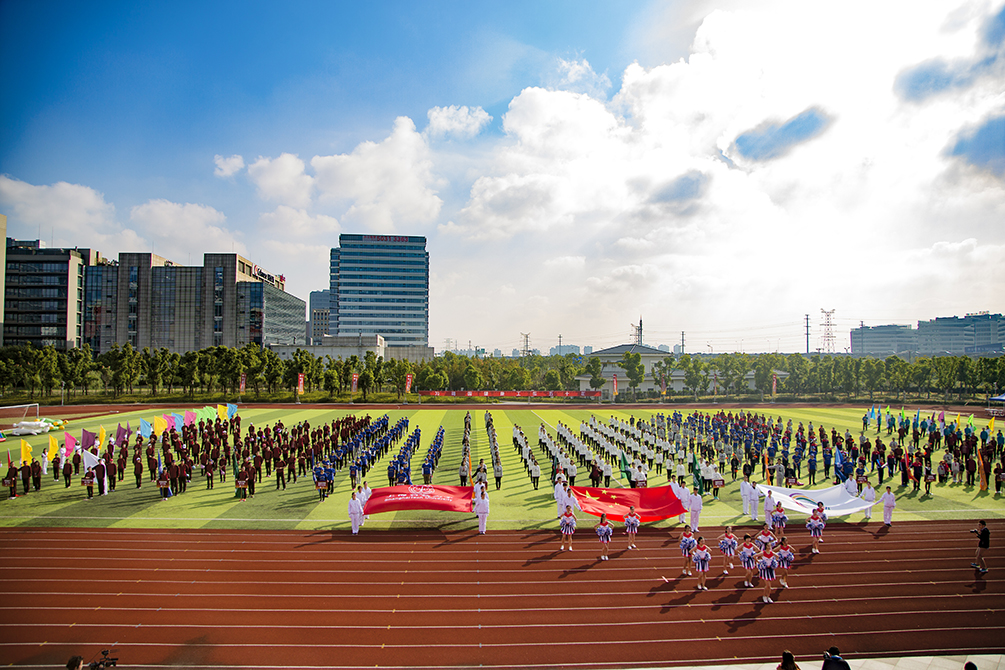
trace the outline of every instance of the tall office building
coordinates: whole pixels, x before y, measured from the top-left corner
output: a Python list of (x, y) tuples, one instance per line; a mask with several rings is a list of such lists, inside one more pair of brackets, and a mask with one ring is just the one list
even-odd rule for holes
[(305, 302), (285, 292), (285, 277), (271, 274), (237, 254), (204, 254), (203, 266), (181, 266), (151, 253), (121, 253), (117, 262), (98, 264), (88, 269), (84, 319), (86, 340), (96, 355), (105, 352), (114, 344), (130, 344), (135, 348), (165, 348), (178, 353), (214, 346), (240, 347), (250, 343), (266, 346), (284, 344), (304, 344)]
[(385, 339), (388, 347), (415, 347), (428, 350), (429, 256), (425, 249), (426, 238), (418, 236), (398, 236), (341, 234), (338, 248), (331, 249), (330, 278), (330, 335), (379, 334)]
[(100, 255), (93, 250), (73, 248), (45, 248), (40, 240), (20, 241), (6, 238), (3, 341), (7, 345), (53, 346), (61, 351), (81, 346), (82, 338), (85, 268), (96, 262)]
[(918, 349), (918, 332), (909, 325), (884, 325), (868, 327), (863, 325), (850, 331), (851, 354), (855, 355), (888, 356), (898, 354), (914, 354)]
[[(0, 319), (4, 315), (6, 267), (6, 244), (0, 247), (0, 268), (4, 268), (0, 275)], [(6, 215), (0, 215), (0, 237), (6, 238)], [(3, 332), (3, 328), (0, 326), (0, 346), (4, 344)]]
[(308, 321), (307, 330), (308, 344), (320, 344), (322, 337), (329, 334), (330, 289), (310, 292), (308, 303)]

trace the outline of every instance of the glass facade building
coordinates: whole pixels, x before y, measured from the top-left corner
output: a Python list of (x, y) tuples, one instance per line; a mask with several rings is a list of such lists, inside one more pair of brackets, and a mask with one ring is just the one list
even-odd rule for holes
[(5, 345), (53, 346), (61, 351), (81, 346), (83, 339), (83, 316), (85, 269), (96, 261), (99, 255), (90, 249), (45, 248), (39, 240), (21, 241), (6, 238), (5, 263), (3, 340)]
[(339, 247), (331, 249), (330, 266), (330, 299), (329, 334), (338, 336), (380, 334), (389, 346), (428, 346), (429, 270), (429, 255), (425, 248), (427, 238), (418, 236), (361, 235), (344, 234), (339, 236)]
[(113, 344), (129, 344), (138, 349), (148, 347), (182, 353), (212, 346), (240, 347), (250, 342), (265, 346), (276, 344), (304, 344), (305, 302), (285, 292), (285, 278), (281, 275), (272, 275), (237, 254), (204, 254), (203, 266), (182, 266), (150, 253), (121, 253), (117, 262), (88, 268), (84, 303), (85, 337), (96, 355), (109, 350)]

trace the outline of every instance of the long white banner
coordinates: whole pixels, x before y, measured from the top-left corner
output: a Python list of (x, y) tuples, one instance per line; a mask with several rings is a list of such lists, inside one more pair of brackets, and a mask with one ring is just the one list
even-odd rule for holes
[(870, 503), (850, 494), (842, 484), (823, 489), (807, 490), (760, 485), (756, 488), (761, 492), (771, 491), (774, 500), (781, 503), (785, 509), (810, 515), (819, 502), (823, 502), (827, 517), (842, 516), (865, 510), (875, 503)]

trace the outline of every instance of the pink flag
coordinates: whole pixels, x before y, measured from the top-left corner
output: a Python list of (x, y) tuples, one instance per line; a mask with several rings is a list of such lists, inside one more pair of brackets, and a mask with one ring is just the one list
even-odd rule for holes
[(64, 433), (65, 445), (65, 457), (67, 458), (71, 457), (75, 449), (77, 440), (69, 433)]
[(167, 424), (167, 430), (176, 429), (175, 423), (175, 419), (173, 414), (164, 414), (163, 417)]
[(196, 415), (194, 411), (187, 410), (184, 414), (184, 422), (187, 427), (193, 425), (196, 419)]

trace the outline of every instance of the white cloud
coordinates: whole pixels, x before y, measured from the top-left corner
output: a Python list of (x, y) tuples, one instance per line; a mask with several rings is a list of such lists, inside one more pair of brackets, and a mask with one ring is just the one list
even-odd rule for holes
[(214, 156), (214, 162), (216, 166), (214, 173), (217, 177), (228, 178), (232, 176), (245, 167), (244, 161), (242, 155), (233, 155), (226, 158), (218, 154)]
[(306, 207), (310, 205), (314, 186), (314, 178), (305, 173), (305, 164), (297, 155), (283, 152), (278, 158), (272, 159), (261, 157), (248, 167), (248, 175), (256, 186), (260, 197), (266, 200), (270, 200), (295, 207)]
[(260, 224), (264, 232), (274, 235), (279, 235), (288, 239), (322, 238), (326, 241), (330, 241), (333, 235), (338, 234), (340, 227), (337, 218), (325, 215), (312, 215), (305, 210), (291, 207), (285, 205), (281, 205), (272, 212), (264, 213), (260, 216)]
[(557, 81), (553, 82), (555, 88), (586, 94), (599, 99), (603, 99), (612, 85), (606, 74), (599, 74), (594, 71), (586, 59), (578, 60), (568, 60), (559, 58), (557, 65)]
[[(246, 247), (233, 232), (224, 227), (226, 219), (224, 214), (209, 206), (190, 203), (182, 204), (160, 199), (153, 199), (130, 210), (130, 220), (152, 240), (154, 253), (178, 263), (200, 265), (202, 253), (233, 253), (247, 254)], [(198, 254), (198, 258), (189, 258), (193, 252)]]
[(459, 139), (469, 139), (476, 136), (493, 118), (479, 106), (473, 107), (451, 105), (447, 107), (434, 107), (427, 112), (429, 122), (425, 132), (430, 137), (455, 137)]
[(114, 205), (105, 201), (102, 194), (86, 186), (61, 182), (50, 185), (35, 185), (0, 174), (0, 207), (8, 216), (8, 236), (19, 239), (41, 239), (58, 247), (90, 246), (107, 256), (114, 256), (118, 251), (143, 249), (147, 246), (135, 230), (125, 228), (117, 221)]
[(442, 204), (433, 187), (438, 183), (433, 174), (433, 161), (425, 138), (416, 131), (414, 123), (408, 117), (398, 117), (390, 135), (380, 143), (364, 142), (357, 146), (352, 153), (329, 156), (315, 156), (310, 162), (316, 173), (320, 200), (348, 204), (348, 208), (342, 218), (343, 224), (361, 226), (371, 231), (385, 233), (398, 231), (434, 221), (439, 214)]

